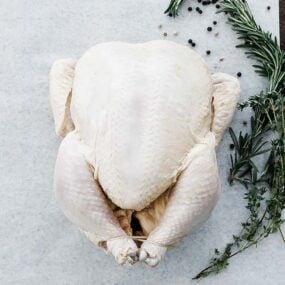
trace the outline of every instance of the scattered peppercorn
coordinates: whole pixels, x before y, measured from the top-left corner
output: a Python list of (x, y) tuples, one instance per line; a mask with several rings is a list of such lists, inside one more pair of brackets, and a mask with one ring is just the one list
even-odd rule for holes
[(203, 0), (198, 0), (198, 3), (201, 3), (202, 1)]
[(234, 148), (234, 144), (230, 144), (230, 149), (233, 150)]
[(172, 17), (172, 13), (169, 13), (168, 16), (171, 17)]
[(188, 41), (189, 44), (192, 44), (193, 42), (192, 38), (191, 40), (190, 38)]
[(222, 62), (224, 61), (224, 58), (220, 58), (219, 61)]
[(238, 77), (241, 77), (242, 75), (241, 71), (240, 73), (239, 71), (237, 74)]
[(194, 9), (192, 7), (188, 7), (188, 11), (190, 12)]
[(212, 31), (212, 27), (208, 27), (207, 30), (207, 31), (211, 32)]
[(219, 0), (212, 0), (212, 4), (216, 4), (218, 1)]
[(271, 8), (271, 6), (269, 6), (268, 5), (267, 10), (270, 10)]
[(218, 3), (216, 6), (217, 9), (220, 9), (221, 7)]
[(163, 35), (165, 37), (167, 37), (168, 33), (167, 35), (167, 32), (164, 32)]
[(243, 125), (246, 126), (247, 126), (247, 121), (243, 121)]
[(210, 52), (212, 51), (208, 50), (206, 51), (207, 55), (210, 55), (212, 53)]
[(200, 14), (204, 13), (203, 12), (199, 7), (196, 7), (196, 11)]
[(216, 25), (217, 25), (217, 21), (213, 21), (213, 24)]
[(197, 44), (193, 42), (192, 45), (192, 47), (195, 47), (196, 45)]

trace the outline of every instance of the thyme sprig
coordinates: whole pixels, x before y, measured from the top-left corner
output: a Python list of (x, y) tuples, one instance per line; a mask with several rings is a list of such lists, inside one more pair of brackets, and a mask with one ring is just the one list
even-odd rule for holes
[[(240, 132), (237, 136), (230, 127), (230, 133), (234, 146), (234, 152), (231, 156), (231, 165), (229, 179), (230, 183), (238, 182), (248, 188), (244, 198), (248, 201), (246, 207), (249, 212), (249, 216), (243, 224), (240, 233), (232, 237), (232, 242), (228, 243), (222, 251), (215, 249), (214, 254), (210, 261), (209, 265), (192, 279), (199, 279), (213, 273), (218, 273), (228, 267), (231, 258), (258, 243), (273, 233), (279, 231), (285, 244), (285, 239), (280, 226), (285, 221), (282, 217), (282, 212), (285, 207), (285, 54), (280, 48), (277, 39), (272, 37), (271, 33), (266, 32), (256, 23), (248, 5), (245, 0), (222, 0), (220, 12), (227, 12), (229, 23), (243, 42), (237, 47), (246, 49), (247, 56), (257, 61), (254, 67), (258, 74), (268, 78), (269, 82), (268, 89), (257, 95), (251, 97), (245, 102), (238, 105), (241, 112), (244, 108), (251, 107), (254, 113), (251, 119), (251, 129), (249, 133)], [(258, 167), (254, 162), (256, 158), (267, 153), (268, 157), (265, 163)]]

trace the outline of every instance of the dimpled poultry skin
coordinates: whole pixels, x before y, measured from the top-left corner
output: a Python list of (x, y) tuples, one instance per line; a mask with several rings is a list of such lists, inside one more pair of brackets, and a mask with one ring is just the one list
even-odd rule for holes
[(169, 41), (152, 41), (146, 43), (134, 44), (118, 42), (103, 43), (90, 48), (79, 60), (65, 59), (55, 61), (50, 72), (50, 100), (55, 122), (56, 133), (63, 138), (58, 153), (55, 169), (55, 193), (57, 201), (67, 218), (79, 227), (91, 241), (113, 255), (119, 264), (133, 264), (138, 261), (153, 267), (159, 263), (169, 248), (177, 245), (183, 237), (204, 223), (209, 217), (218, 199), (220, 191), (219, 178), (215, 150), (231, 120), (239, 97), (240, 89), (238, 79), (223, 73), (211, 74), (205, 62), (196, 52), (185, 46)]

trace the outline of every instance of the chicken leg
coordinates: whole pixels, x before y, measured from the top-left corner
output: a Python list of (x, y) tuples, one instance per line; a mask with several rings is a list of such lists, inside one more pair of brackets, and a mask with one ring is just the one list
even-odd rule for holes
[(173, 189), (164, 213), (159, 224), (150, 234), (148, 238), (142, 245), (140, 253), (140, 260), (151, 266), (157, 265), (166, 252), (167, 248), (174, 245), (178, 242), (189, 232), (196, 228), (207, 220), (218, 199), (220, 190), (215, 151), (215, 139), (213, 133), (209, 133), (204, 142), (194, 146), (189, 155), (189, 162), (188, 166), (180, 176), (174, 188)]
[(55, 185), (56, 197), (61, 208), (69, 220), (70, 220), (82, 229), (92, 241), (99, 241), (101, 244), (106, 242), (107, 250), (113, 254), (119, 264), (128, 263), (133, 264), (137, 258), (137, 247), (135, 243), (125, 232), (121, 227), (108, 204), (106, 199), (98, 183), (94, 180), (92, 171), (84, 156), (84, 147), (77, 137), (75, 132), (70, 132), (63, 140), (59, 149), (55, 170)]

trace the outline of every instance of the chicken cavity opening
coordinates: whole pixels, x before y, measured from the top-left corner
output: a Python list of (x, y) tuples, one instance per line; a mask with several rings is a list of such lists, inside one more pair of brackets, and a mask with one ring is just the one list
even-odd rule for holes
[(122, 209), (110, 201), (109, 201), (114, 214), (118, 220), (123, 230), (130, 236), (143, 236), (147, 237), (152, 230), (157, 226), (165, 210), (171, 191), (169, 188), (147, 207), (140, 211)]

